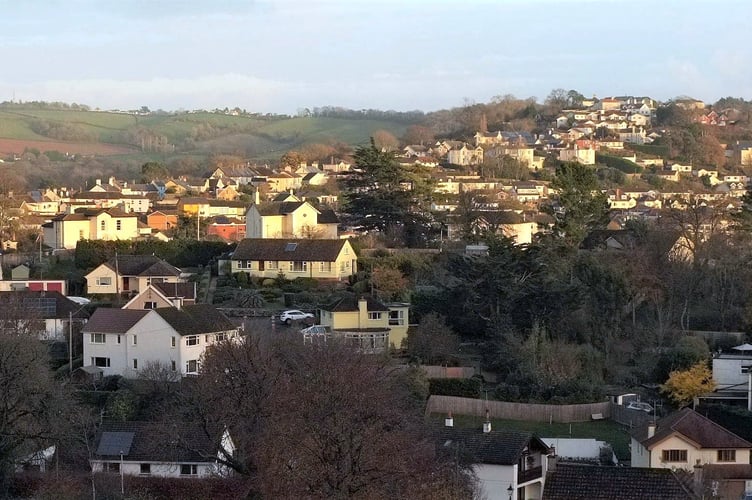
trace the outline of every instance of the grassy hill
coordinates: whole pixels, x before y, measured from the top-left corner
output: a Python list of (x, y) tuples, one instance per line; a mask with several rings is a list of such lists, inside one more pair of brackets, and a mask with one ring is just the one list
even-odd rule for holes
[[(0, 153), (21, 153), (25, 146), (43, 151), (52, 150), (99, 154), (135, 154), (145, 152), (169, 152), (204, 155), (214, 153), (242, 154), (257, 160), (277, 159), (285, 152), (309, 143), (330, 143), (365, 144), (374, 131), (381, 129), (386, 130), (397, 136), (403, 135), (408, 124), (381, 120), (314, 117), (292, 117), (253, 115), (237, 116), (206, 112), (169, 114), (165, 113), (135, 114), (112, 112), (63, 109), (8, 103), (0, 105)], [(98, 144), (114, 146), (110, 149), (93, 146)]]

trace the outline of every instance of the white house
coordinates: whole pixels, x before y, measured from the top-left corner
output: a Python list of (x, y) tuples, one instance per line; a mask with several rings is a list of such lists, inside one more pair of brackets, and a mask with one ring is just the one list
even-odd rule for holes
[(85, 322), (89, 315), (86, 310), (57, 291), (1, 291), (0, 296), (0, 333), (7, 331), (25, 332), (36, 336), (41, 340), (64, 340), (69, 332), (70, 322), (79, 323)]
[(91, 460), (91, 465), (94, 472), (119, 474), (137, 476), (148, 476), (182, 478), (203, 478), (215, 476), (228, 476), (231, 470), (224, 464), (235, 453), (235, 447), (227, 429), (215, 431), (208, 430), (201, 425), (189, 422), (142, 422), (136, 421), (124, 422), (104, 421), (96, 437), (94, 454)]
[(239, 328), (213, 306), (209, 304), (194, 304), (185, 306), (141, 310), (100, 308), (96, 310), (89, 321), (83, 329), (84, 367), (95, 367), (101, 369), (102, 376), (119, 375), (129, 378), (135, 378), (143, 368), (157, 363), (162, 367), (182, 375), (193, 375), (198, 373), (201, 358), (209, 345), (239, 338)]
[(483, 429), (452, 427), (453, 420), (450, 416), (446, 421), (447, 425), (440, 430), (437, 435), (439, 452), (449, 453), (453, 456), (462, 456), (471, 464), (480, 487), (482, 498), (489, 500), (508, 500), (537, 499), (542, 498), (548, 465), (548, 457), (553, 455), (554, 451), (532, 433), (509, 430), (492, 430), (490, 422), (484, 423)]

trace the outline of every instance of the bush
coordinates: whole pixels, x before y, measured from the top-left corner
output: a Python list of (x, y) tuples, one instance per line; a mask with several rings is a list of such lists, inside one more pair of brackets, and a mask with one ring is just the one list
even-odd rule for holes
[(467, 379), (459, 379), (437, 378), (429, 379), (429, 393), (433, 395), (442, 395), (473, 398), (479, 398), (481, 393), (482, 383), (479, 378), (474, 377)]
[(627, 174), (641, 173), (644, 169), (633, 162), (620, 157), (598, 153), (596, 153), (596, 161), (598, 162)]

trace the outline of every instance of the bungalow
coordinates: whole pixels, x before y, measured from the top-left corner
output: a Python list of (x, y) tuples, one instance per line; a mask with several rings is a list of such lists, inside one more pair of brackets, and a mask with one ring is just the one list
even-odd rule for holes
[(254, 277), (263, 278), (276, 278), (280, 273), (291, 279), (299, 277), (334, 280), (343, 280), (357, 272), (357, 257), (349, 241), (345, 239), (290, 239), (248, 238), (241, 241), (232, 256), (230, 269), (232, 273), (245, 272)]
[(654, 423), (650, 423), (633, 431), (630, 445), (632, 466), (639, 467), (682, 469), (691, 471), (696, 463), (705, 464), (749, 464), (752, 444), (729, 431), (702, 415), (689, 408), (684, 408)]
[(113, 421), (104, 421), (101, 426), (95, 439), (95, 451), (91, 461), (92, 472), (107, 472), (132, 476), (148, 476), (182, 478), (203, 478), (229, 475), (229, 469), (223, 465), (234, 453), (235, 447), (227, 429), (222, 432), (207, 432), (205, 428), (195, 423), (175, 422), (166, 423), (131, 421), (127, 422)]
[(136, 293), (144, 289), (152, 283), (167, 282), (171, 283), (184, 281), (181, 270), (154, 255), (122, 255), (113, 258), (97, 267), (85, 276), (87, 283), (87, 294), (103, 294)]
[(0, 333), (7, 332), (21, 332), (36, 336), (41, 340), (63, 340), (69, 332), (71, 320), (85, 321), (90, 316), (80, 305), (70, 300), (59, 292), (51, 291), (5, 291), (0, 293)]
[(239, 328), (211, 304), (194, 304), (180, 307), (168, 307), (153, 309), (128, 309), (98, 308), (83, 329), (84, 367), (100, 369), (103, 376), (118, 375), (128, 378), (137, 378), (141, 370), (151, 366), (158, 366), (181, 375), (194, 375), (198, 373), (200, 361), (209, 345), (239, 338)]

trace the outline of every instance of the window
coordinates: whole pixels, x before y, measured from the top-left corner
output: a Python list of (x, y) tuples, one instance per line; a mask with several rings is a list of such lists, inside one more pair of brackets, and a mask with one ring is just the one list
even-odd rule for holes
[(122, 229), (122, 222), (121, 220), (117, 220), (116, 223), (116, 230), (119, 231)]
[(404, 325), (404, 310), (391, 310), (389, 313), (389, 326), (400, 326)]
[(176, 347), (176, 337), (172, 336), (174, 337), (171, 337), (171, 347)]
[(120, 463), (116, 462), (109, 462), (104, 464), (105, 473), (106, 472), (115, 473), (119, 473), (120, 471)]
[(196, 360), (188, 360), (186, 363), (186, 373), (197, 373), (198, 369), (198, 361)]
[(214, 335), (214, 341), (217, 342), (221, 342), (225, 340), (226, 340), (227, 336), (226, 332), (220, 332)]
[(238, 262), (238, 268), (243, 269), (251, 269), (251, 265), (252, 261), (248, 260), (242, 260)]
[(380, 312), (369, 312), (368, 315), (368, 319), (371, 320), (380, 320), (382, 316), (382, 313)]
[(100, 277), (96, 279), (96, 284), (99, 286), (111, 286), (112, 284), (112, 278), (110, 277)]
[(136, 346), (138, 342), (137, 341), (137, 335), (133, 335), (132, 340), (132, 345), (135, 346)]
[(175, 360), (171, 360), (171, 369), (172, 371), (176, 371), (176, 362)]
[(197, 465), (191, 464), (181, 464), (180, 469), (180, 474), (183, 475), (197, 475), (198, 473), (197, 469)]
[(157, 303), (152, 301), (150, 302), (145, 302), (144, 305), (144, 309), (156, 309)]
[(93, 357), (91, 358), (92, 364), (93, 366), (100, 367), (110, 367), (110, 358), (100, 357)]
[(83, 230), (79, 230), (79, 240), (81, 240), (85, 239), (84, 236), (84, 232)]
[(717, 462), (736, 462), (736, 450), (730, 449), (720, 449), (717, 453)]
[(332, 263), (330, 262), (320, 262), (320, 272), (331, 272), (332, 270)]
[(100, 221), (100, 227), (101, 231), (105, 231), (106, 229), (106, 222), (107, 221), (104, 220)]
[(347, 245), (345, 245), (344, 248), (344, 255), (349, 255), (349, 249)]
[(200, 338), (197, 334), (192, 336), (187, 336), (186, 339), (186, 346), (195, 346), (199, 344), (200, 342)]
[(293, 261), (295, 262), (291, 262), (291, 271), (294, 272), (307, 272), (308, 262), (304, 261)]
[(106, 341), (106, 335), (102, 333), (91, 333), (90, 336), (90, 343), (104, 344)]
[(266, 264), (267, 269), (278, 269), (279, 267), (279, 262), (277, 261), (267, 261)]
[(687, 462), (687, 450), (663, 450), (662, 455), (662, 461), (667, 462)]
[(143, 475), (151, 475), (150, 464), (146, 463), (147, 464), (142, 463), (141, 465), (140, 463), (140, 474)]
[(117, 335), (117, 344), (121, 344), (121, 336), (119, 335)]
[(134, 358), (133, 361), (133, 368), (134, 370), (138, 370), (138, 360)]

